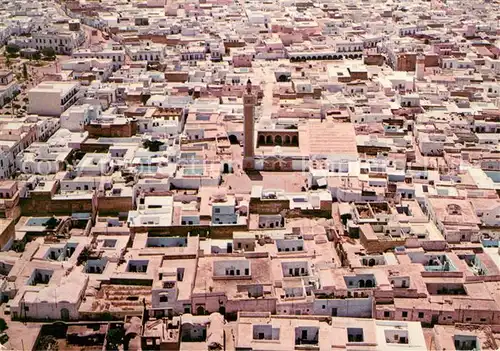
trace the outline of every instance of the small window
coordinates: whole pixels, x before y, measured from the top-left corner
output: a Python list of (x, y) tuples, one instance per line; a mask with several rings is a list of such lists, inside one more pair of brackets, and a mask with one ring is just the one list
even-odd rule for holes
[(402, 317), (405, 318), (409, 317), (408, 316), (408, 312), (407, 311), (403, 311), (402, 313)]
[(419, 312), (418, 314), (418, 318), (420, 319), (424, 318), (424, 313), (423, 312)]
[(384, 311), (384, 316), (385, 318), (389, 318), (390, 316), (390, 312), (388, 311)]

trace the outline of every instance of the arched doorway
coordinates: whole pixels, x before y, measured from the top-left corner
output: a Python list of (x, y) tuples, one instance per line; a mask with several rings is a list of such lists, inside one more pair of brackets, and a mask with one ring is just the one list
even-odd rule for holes
[(285, 144), (287, 145), (291, 143), (291, 139), (289, 135), (286, 135), (285, 138)]
[(360, 280), (358, 283), (358, 287), (360, 288), (364, 288), (365, 286), (365, 282), (364, 280)]
[(373, 287), (373, 283), (372, 280), (367, 280), (365, 285), (368, 289), (369, 288)]
[(69, 320), (69, 315), (70, 317), (69, 310), (65, 308), (62, 308), (60, 312), (61, 314), (61, 319), (65, 321)]
[(267, 135), (266, 138), (266, 144), (273, 144), (272, 136), (271, 135)]
[(298, 145), (298, 138), (295, 134), (293, 137), (292, 135), (292, 145)]
[(374, 266), (375, 265), (375, 261), (372, 257), (369, 261), (369, 266)]
[(263, 135), (259, 135), (259, 145), (267, 144), (266, 143), (265, 136)]
[(205, 310), (204, 306), (201, 305), (197, 307), (196, 310), (197, 315), (203, 315), (205, 314)]
[(229, 135), (228, 137), (231, 144), (239, 144), (238, 138), (233, 134)]
[(224, 163), (223, 166), (223, 173), (227, 174), (228, 172), (229, 174), (229, 165), (226, 163)]
[(276, 135), (275, 140), (275, 144), (277, 145), (281, 145), (282, 143), (282, 137), (280, 135)]

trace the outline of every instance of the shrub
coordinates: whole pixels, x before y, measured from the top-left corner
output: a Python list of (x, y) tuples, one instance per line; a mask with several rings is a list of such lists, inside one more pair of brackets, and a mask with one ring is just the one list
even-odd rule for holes
[(0, 332), (2, 332), (6, 330), (7, 329), (8, 329), (7, 323), (6, 323), (5, 319), (1, 318), (0, 319)]

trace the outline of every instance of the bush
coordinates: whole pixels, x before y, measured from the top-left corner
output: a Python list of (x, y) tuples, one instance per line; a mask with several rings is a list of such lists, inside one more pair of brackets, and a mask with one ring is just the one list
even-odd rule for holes
[(16, 241), (12, 244), (11, 249), (12, 250), (16, 252), (24, 252), (25, 248), (26, 245), (24, 241)]
[(50, 230), (51, 230), (55, 229), (60, 222), (61, 221), (54, 217), (52, 217), (46, 222), (45, 223), (45, 227)]
[(160, 147), (160, 146), (164, 145), (164, 143), (160, 141), (156, 140), (147, 140), (143, 143), (143, 147), (147, 149), (152, 152), (158, 152)]
[(2, 345), (6, 343), (7, 343), (8, 339), (9, 341), (9, 336), (6, 334), (4, 333), (0, 335), (0, 344), (2, 344)]
[(55, 58), (56, 54), (55, 50), (53, 48), (47, 47), (42, 49), (41, 52), (46, 58)]
[(22, 67), (22, 75), (25, 80), (28, 78), (28, 72), (26, 63), (24, 63)]
[(111, 329), (108, 331), (107, 338), (107, 342), (106, 349), (109, 350), (117, 350), (119, 349), (119, 345), (122, 345), (124, 340), (124, 330), (121, 328), (117, 328), (115, 329)]
[(88, 260), (92, 252), (92, 251), (87, 245), (81, 252), (78, 257), (77, 260), (77, 266), (79, 266)]
[(14, 45), (10, 44), (6, 46), (6, 51), (9, 55), (13, 55), (18, 53), (20, 49), (17, 45)]
[(40, 350), (46, 350), (57, 351), (58, 349), (58, 345), (57, 341), (55, 337), (51, 335), (44, 335), (39, 341), (37, 349)]

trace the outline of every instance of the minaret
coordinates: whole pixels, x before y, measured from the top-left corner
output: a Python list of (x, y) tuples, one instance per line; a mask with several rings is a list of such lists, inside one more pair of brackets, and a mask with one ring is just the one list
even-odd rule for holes
[(416, 64), (415, 73), (416, 79), (420, 81), (423, 80), (425, 71), (425, 56), (423, 55), (419, 54), (416, 59)]
[(244, 147), (243, 170), (253, 170), (255, 165), (254, 160), (255, 153), (254, 148), (255, 139), (254, 134), (255, 127), (254, 124), (254, 120), (256, 99), (252, 92), (252, 84), (249, 79), (247, 82), (246, 90), (243, 96), (244, 112)]

